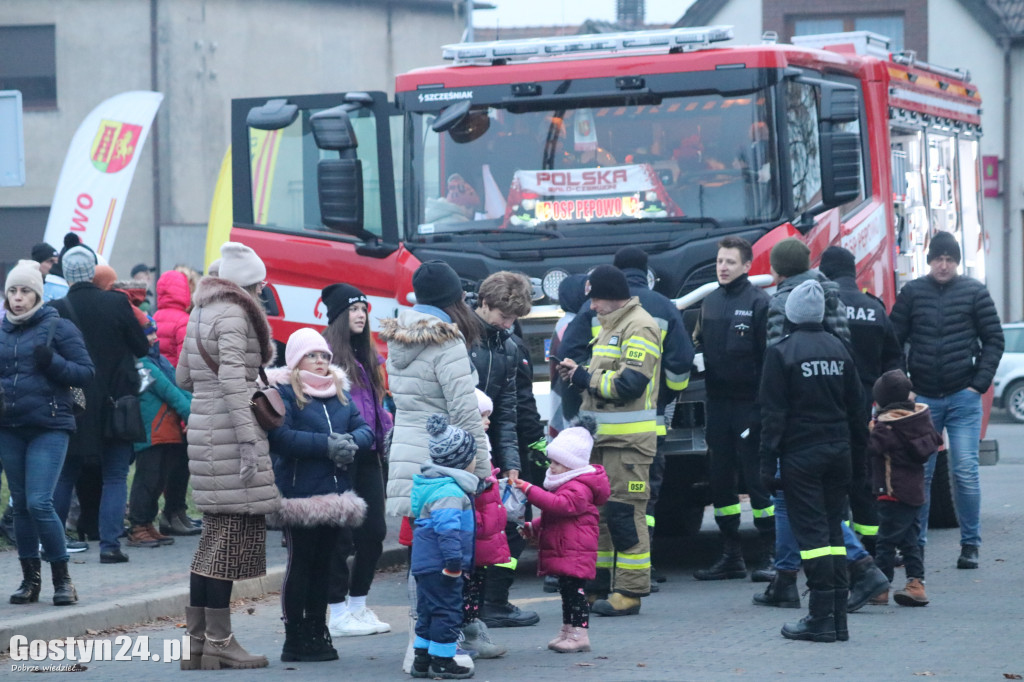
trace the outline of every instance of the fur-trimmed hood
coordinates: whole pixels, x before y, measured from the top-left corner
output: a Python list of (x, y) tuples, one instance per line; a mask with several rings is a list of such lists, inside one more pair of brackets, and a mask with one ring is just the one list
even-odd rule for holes
[(256, 333), (261, 348), (261, 359), (264, 364), (272, 362), (275, 356), (275, 347), (272, 340), (269, 323), (263, 310), (256, 300), (237, 285), (228, 280), (216, 277), (208, 276), (201, 279), (196, 288), (194, 303), (196, 307), (203, 307), (215, 302), (223, 301), (234, 304), (242, 308), (251, 322)]
[(454, 340), (464, 344), (464, 339), (456, 324), (446, 322), (433, 315), (409, 309), (400, 312), (397, 318), (385, 318), (380, 320), (381, 328), (378, 336), (389, 344), (389, 361), (399, 369), (406, 367), (427, 347), (443, 345)]
[[(270, 386), (290, 386), (290, 378), (291, 370), (285, 366), (266, 369), (267, 378)], [(342, 388), (345, 392), (351, 392), (351, 382), (345, 370), (339, 366), (332, 364), (328, 367), (335, 377), (341, 380)]]
[(268, 524), (272, 527), (293, 526), (310, 527), (319, 526), (358, 527), (363, 523), (367, 508), (366, 502), (354, 492), (348, 491), (341, 494), (326, 494), (303, 498), (282, 498), (279, 512), (268, 516)]

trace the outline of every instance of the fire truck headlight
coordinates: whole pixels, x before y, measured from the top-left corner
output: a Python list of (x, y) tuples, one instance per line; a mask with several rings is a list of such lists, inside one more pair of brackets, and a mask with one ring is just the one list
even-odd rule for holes
[(563, 270), (555, 269), (546, 273), (542, 280), (542, 291), (550, 300), (558, 302), (558, 290), (561, 283), (570, 274)]

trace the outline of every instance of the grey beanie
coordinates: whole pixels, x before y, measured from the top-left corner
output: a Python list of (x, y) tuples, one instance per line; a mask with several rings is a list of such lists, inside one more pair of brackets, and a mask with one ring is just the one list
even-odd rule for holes
[(80, 244), (69, 249), (61, 256), (60, 261), (64, 277), (69, 285), (84, 282), (91, 282), (93, 278), (98, 261), (95, 253), (88, 247)]
[(446, 415), (438, 413), (430, 416), (426, 422), (426, 429), (429, 435), (428, 449), (432, 461), (439, 466), (457, 469), (464, 469), (476, 456), (476, 442), (474, 436), (461, 428), (450, 425)]
[(825, 306), (823, 289), (817, 281), (809, 280), (802, 283), (792, 290), (787, 298), (785, 306), (785, 313), (788, 320), (794, 324), (821, 323), (823, 319)]

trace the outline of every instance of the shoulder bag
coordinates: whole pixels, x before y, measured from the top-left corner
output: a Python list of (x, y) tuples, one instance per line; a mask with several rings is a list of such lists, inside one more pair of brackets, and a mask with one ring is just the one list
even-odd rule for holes
[[(75, 417), (82, 415), (86, 409), (86, 396), (83, 388), (74, 386), (70, 386), (69, 388), (73, 402), (73, 413)], [(48, 330), (45, 344), (46, 348), (51, 346), (56, 326), (60, 320), (53, 320)]]
[[(257, 389), (250, 398), (250, 405), (256, 421), (266, 432), (279, 427), (284, 423), (286, 410), (284, 402), (276, 388), (270, 387), (264, 368), (259, 367), (259, 376), (263, 386), (257, 385)], [(215, 375), (219, 375), (219, 364), (213, 361), (197, 333), (197, 345), (201, 356), (208, 367)], [(201, 313), (201, 308), (197, 315), (197, 332), (200, 327)]]

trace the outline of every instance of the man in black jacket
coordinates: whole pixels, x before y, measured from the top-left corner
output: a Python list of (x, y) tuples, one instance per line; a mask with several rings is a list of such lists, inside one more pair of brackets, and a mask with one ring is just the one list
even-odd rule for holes
[[(785, 315), (793, 330), (766, 351), (759, 397), (762, 418), (761, 477), (767, 489), (784, 488), (787, 502), (790, 526), (799, 546), (800, 554), (810, 593), (809, 614), (797, 624), (786, 624), (781, 631), (785, 638), (826, 642), (849, 639), (846, 616), (849, 595), (843, 522), (852, 467), (863, 469), (864, 448), (867, 438), (867, 423), (858, 373), (844, 344), (822, 327), (826, 300), (820, 283), (809, 279), (791, 291), (785, 306)], [(781, 481), (776, 480), (776, 470), (781, 472)]]
[(718, 243), (716, 270), (719, 287), (704, 299), (694, 336), (698, 349), (703, 352), (707, 398), (706, 407), (710, 481), (715, 520), (723, 539), (723, 553), (710, 568), (696, 570), (693, 576), (699, 580), (743, 579), (747, 576), (740, 538), (739, 478), (745, 479), (755, 524), (760, 536), (760, 554), (757, 569), (751, 574), (754, 582), (769, 582), (774, 576), (775, 519), (770, 494), (762, 485), (759, 475), (758, 453), (760, 438), (760, 413), (757, 401), (766, 342), (766, 325), (769, 297), (763, 290), (751, 284), (748, 277), (753, 257), (751, 244), (740, 237), (726, 237)]
[[(482, 332), (480, 341), (471, 348), (470, 356), (478, 375), (478, 388), (490, 397), (494, 405), (488, 432), (494, 465), (510, 480), (518, 479), (522, 468), (518, 438), (517, 375), (520, 354), (510, 330), (518, 318), (530, 312), (533, 286), (522, 274), (503, 271), (490, 275), (480, 285), (475, 311)], [(509, 591), (514, 580), (518, 557), (525, 547), (525, 541), (518, 535), (514, 522), (505, 527), (512, 557), (509, 564), (488, 567), (480, 618), (488, 627), (510, 627), (535, 625), (540, 616), (534, 611), (523, 611), (509, 602)]]
[[(983, 412), (981, 394), (989, 389), (1004, 349), (1004, 340), (1000, 320), (989, 292), (981, 282), (956, 273), (962, 254), (956, 238), (949, 232), (937, 232), (932, 238), (927, 254), (930, 273), (906, 284), (898, 296), (890, 316), (900, 342), (909, 345), (908, 368), (919, 401), (928, 405), (936, 431), (947, 430), (951, 472), (955, 479), (955, 502), (961, 530), (961, 553), (957, 562), (958, 569), (977, 569), (980, 542), (980, 484), (978, 468), (978, 453)], [(925, 545), (930, 504), (930, 490), (936, 459), (931, 457), (926, 465), (926, 500), (921, 510), (921, 544)]]
[[(844, 248), (832, 245), (822, 253), (819, 266), (820, 272), (839, 286), (839, 298), (845, 306), (851, 335), (851, 353), (861, 381), (866, 407), (866, 413), (870, 414), (874, 382), (886, 371), (905, 368), (902, 347), (897, 338), (882, 301), (857, 286), (855, 254)], [(855, 473), (850, 492), (850, 502), (853, 530), (859, 534), (866, 549), (873, 555), (879, 523), (876, 508), (876, 501), (867, 480)]]
[(61, 267), (70, 288), (66, 297), (49, 302), (65, 318), (69, 319), (81, 330), (89, 353), (96, 367), (95, 379), (85, 388), (86, 410), (77, 420), (77, 430), (71, 437), (65, 462), (54, 496), (54, 505), (62, 522), (66, 522), (72, 490), (84, 465), (98, 466), (102, 480), (99, 504), (100, 563), (124, 563), (129, 557), (121, 552), (119, 537), (123, 530), (124, 513), (127, 500), (127, 476), (133, 451), (131, 442), (120, 440), (111, 430), (112, 402), (123, 396), (136, 394), (140, 386), (135, 361), (148, 353), (149, 343), (131, 308), (128, 298), (123, 293), (101, 290), (91, 282), (98, 259), (88, 246), (80, 245), (69, 249), (61, 255)]

